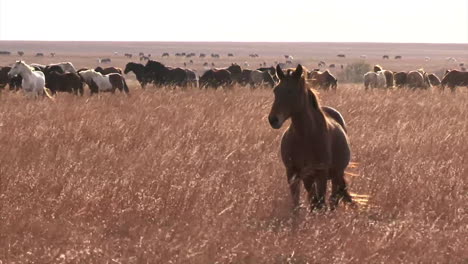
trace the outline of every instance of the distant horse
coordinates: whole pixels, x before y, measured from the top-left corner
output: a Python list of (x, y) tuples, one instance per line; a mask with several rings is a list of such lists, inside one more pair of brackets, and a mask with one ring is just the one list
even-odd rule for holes
[(169, 57), (170, 56), (169, 53), (165, 52), (162, 54), (162, 57)]
[(83, 84), (80, 76), (76, 73), (70, 73), (72, 72), (64, 73), (59, 73), (54, 71), (47, 74), (45, 79), (46, 81), (45, 86), (51, 90), (52, 94), (56, 94), (58, 92), (67, 92), (72, 93), (76, 95), (83, 95)]
[(313, 71), (309, 73), (307, 73), (307, 78), (311, 80), (311, 86), (316, 88), (320, 88), (326, 90), (330, 89), (331, 88), (335, 90), (336, 90), (337, 86), (337, 79), (327, 70), (323, 72), (317, 71)]
[(344, 54), (338, 54), (337, 57), (341, 58), (345, 58), (347, 56)]
[(24, 62), (20, 60), (16, 62), (8, 73), (8, 76), (11, 78), (19, 74), (22, 78), (22, 85), (21, 85), (23, 89), (27, 94), (31, 94), (35, 97), (45, 95), (51, 98), (51, 96), (48, 91), (45, 87), (45, 77), (43, 72), (38, 71), (34, 71), (32, 67), (28, 65)]
[(241, 78), (242, 73), (242, 69), (240, 65), (232, 63), (229, 67), (225, 68), (227, 70), (231, 73), (231, 79), (235, 82), (239, 82)]
[(17, 52), (18, 56), (22, 57), (25, 53), (23, 51), (19, 51)]
[(231, 72), (225, 69), (212, 69), (207, 71), (200, 77), (199, 82), (199, 86), (202, 88), (206, 88), (210, 87), (215, 89), (220, 87), (223, 86), (230, 86), (232, 83)]
[(100, 73), (104, 75), (112, 73), (117, 73), (122, 75), (122, 69), (115, 67), (111, 67), (103, 68), (99, 66), (95, 68), (95, 71)]
[(407, 79), (407, 72), (398, 72), (394, 74), (394, 80), (395, 86), (400, 88), (406, 85)]
[(126, 53), (123, 55), (127, 58), (131, 59), (133, 56), (131, 53)]
[(397, 60), (400, 59), (401, 61), (402, 57), (401, 55), (397, 55), (394, 57), (396, 61)]
[(71, 62), (62, 62), (58, 63), (51, 64), (47, 65), (50, 67), (54, 66), (58, 66), (58, 67), (62, 68), (63, 72), (70, 72), (75, 73), (77, 72), (74, 66)]
[(250, 72), (250, 84), (252, 88), (253, 88), (259, 85), (267, 84), (273, 88), (276, 84), (273, 78), (269, 72), (268, 71), (264, 71), (254, 70)]
[(450, 91), (454, 92), (456, 88), (456, 86), (468, 86), (468, 72), (464, 72), (456, 70), (448, 70), (444, 76), (441, 82), (442, 89), (443, 88), (447, 86), (452, 90)]
[(184, 69), (180, 68), (175, 68), (167, 67), (163, 64), (157, 61), (149, 60), (145, 66), (145, 76), (152, 82), (157, 85), (168, 85), (187, 86), (187, 73)]
[(7, 84), (9, 85), (9, 90), (14, 90), (16, 91), (20, 89), (22, 84), (22, 77), (20, 76), (9, 77), (8, 74), (11, 69), (11, 67), (7, 66), (5, 67), (1, 67), (0, 70), (0, 90), (4, 89)]
[(44, 57), (44, 54), (42, 53), (36, 53), (35, 57)]
[(145, 67), (143, 64), (130, 62), (126, 65), (124, 72), (126, 74), (130, 73), (128, 72), (132, 72), (135, 74), (136, 78), (140, 84), (143, 89), (144, 89), (147, 83), (149, 83), (148, 79), (145, 76)]
[(410, 88), (419, 88), (426, 89), (430, 87), (429, 79), (428, 78), (427, 73), (421, 70), (417, 70), (419, 71), (410, 71), (407, 76), (407, 86)]
[(85, 82), (89, 87), (91, 91), (91, 95), (95, 93), (104, 92), (110, 92), (114, 93), (116, 89), (122, 92), (129, 93), (129, 89), (124, 78), (120, 74), (116, 73), (112, 73), (107, 75), (103, 75), (91, 69), (92, 70), (80, 71), (79, 74)]
[(33, 68), (35, 69), (33, 70), (45, 72), (43, 71), (45, 70), (47, 66), (45, 65), (34, 63), (33, 63), (29, 65)]
[(234, 57), (234, 55), (235, 54), (231, 53), (226, 54), (229, 56), (227, 57)]
[(185, 69), (187, 78), (187, 85), (194, 87), (198, 87), (198, 77), (195, 71), (189, 69)]
[(386, 70), (384, 70), (382, 71), (385, 77), (386, 81), (386, 88), (392, 88), (394, 85), (394, 75), (392, 71)]
[[(382, 66), (378, 65), (374, 65), (373, 70), (376, 74), (377, 72), (377, 86), (372, 88), (382, 88), (387, 87), (385, 88), (390, 88), (394, 86), (394, 81), (393, 72), (386, 70), (384, 70)], [(382, 84), (385, 80), (385, 82), (382, 86)], [(380, 71), (382, 74), (379, 74)]]
[(389, 55), (384, 55), (383, 54), (382, 59), (389, 59)]
[[(281, 145), (281, 155), (286, 171), (289, 186), (293, 201), (295, 215), (299, 207), (300, 189), (301, 179), (307, 191), (311, 210), (324, 208), (328, 179), (332, 180), (332, 192), (330, 200), (330, 207), (336, 208), (340, 200), (349, 203), (354, 203), (349, 193), (344, 176), (344, 172), (350, 162), (351, 154), (347, 135), (345, 131), (343, 118), (339, 112), (331, 108), (325, 109), (321, 107), (316, 93), (308, 88), (306, 81), (303, 75), (304, 71), (303, 67), (299, 64), (294, 72), (284, 74), (278, 66), (277, 70), (280, 82), (274, 89), (275, 98), (268, 118), (270, 125), (275, 129), (281, 128), (285, 121), (291, 117), (291, 124), (289, 128), (283, 135)], [(341, 122), (336, 119), (341, 119)]]
[(431, 85), (432, 86), (439, 86), (441, 83), (440, 79), (434, 74), (432, 73), (430, 74), (428, 74), (428, 78)]
[(257, 70), (262, 71), (268, 71), (273, 78), (273, 79), (275, 82), (279, 82), (279, 79), (276, 72), (276, 68), (272, 66), (270, 67), (262, 67), (257, 69)]
[(245, 85), (250, 84), (250, 75), (252, 71), (253, 70), (247, 69), (243, 69), (242, 72), (240, 80), (238, 81), (240, 85), (247, 86)]
[(113, 61), (109, 58), (100, 58), (102, 59), (98, 59), (98, 63), (103, 63), (101, 64), (110, 63)]
[(373, 72), (367, 72), (364, 76), (364, 85), (366, 90), (370, 88), (377, 88), (378, 86), (377, 75), (378, 74), (372, 71)]

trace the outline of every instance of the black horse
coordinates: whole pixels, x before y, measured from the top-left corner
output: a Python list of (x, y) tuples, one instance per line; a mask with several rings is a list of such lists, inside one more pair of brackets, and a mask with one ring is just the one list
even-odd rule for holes
[(62, 73), (54, 71), (50, 71), (45, 77), (46, 81), (46, 87), (50, 89), (53, 94), (55, 94), (58, 92), (67, 92), (72, 93), (76, 95), (83, 95), (83, 83), (81, 77), (76, 73)]
[(215, 89), (221, 86), (228, 86), (232, 84), (231, 72), (225, 69), (212, 69), (207, 71), (200, 77), (199, 84), (201, 88), (205, 88), (210, 87), (215, 88)]
[(11, 67), (7, 66), (5, 67), (0, 68), (0, 90), (4, 89), (7, 84), (9, 85), (9, 90), (14, 90), (16, 91), (20, 89), (22, 85), (22, 77), (19, 75), (9, 78), (8, 73), (11, 69)]
[(145, 76), (152, 82), (156, 85), (166, 85), (187, 86), (187, 73), (184, 69), (180, 68), (175, 68), (167, 67), (163, 64), (157, 61), (149, 60), (145, 66)]
[(140, 84), (143, 89), (145, 88), (146, 84), (148, 84), (150, 82), (146, 76), (145, 73), (145, 67), (144, 65), (139, 63), (138, 63), (131, 62), (127, 63), (123, 73), (128, 74), (129, 72), (133, 72), (136, 76), (136, 78)]

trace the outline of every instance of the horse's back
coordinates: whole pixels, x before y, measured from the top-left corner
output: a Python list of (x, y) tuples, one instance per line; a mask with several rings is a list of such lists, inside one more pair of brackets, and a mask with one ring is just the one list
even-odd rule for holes
[(350, 161), (351, 157), (351, 151), (349, 146), (349, 142), (347, 134), (346, 124), (343, 117), (339, 111), (331, 107), (323, 106), (322, 110), (328, 118), (336, 122), (331, 122), (331, 126), (329, 132), (331, 137), (332, 163), (332, 168), (336, 170), (344, 170), (348, 165)]
[(337, 110), (331, 107), (327, 106), (321, 106), (322, 110), (327, 116), (331, 118), (338, 123), (342, 127), (345, 132), (347, 132), (346, 124), (344, 119), (340, 112)]

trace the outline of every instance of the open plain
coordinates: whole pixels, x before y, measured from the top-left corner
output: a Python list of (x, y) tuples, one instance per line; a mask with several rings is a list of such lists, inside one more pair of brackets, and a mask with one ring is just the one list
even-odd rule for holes
[[(296, 62), (314, 69), (321, 60), (338, 66), (331, 70), (338, 78), (338, 91), (320, 91), (321, 103), (338, 109), (347, 121), (354, 166), (347, 170), (351, 193), (369, 195), (368, 203), (357, 208), (340, 207), (335, 211), (307, 212), (304, 196), (297, 229), (292, 227), (291, 201), (284, 168), (280, 160), (279, 145), (284, 127), (279, 131), (271, 129), (267, 119), (273, 99), (272, 89), (235, 86), (227, 90), (173, 89), (166, 87), (152, 87), (142, 90), (132, 74), (126, 75), (130, 88), (130, 97), (119, 93), (77, 96), (60, 93), (54, 100), (26, 98), (21, 92), (2, 91), (0, 95), (0, 263), (468, 263), (468, 89), (460, 86), (455, 93), (435, 87), (429, 90), (385, 89), (365, 91), (362, 83), (345, 83), (340, 80), (340, 68), (356, 62), (381, 65), (394, 71), (424, 68), (439, 75), (468, 61), (467, 45), (433, 44), (315, 43), (270, 43), (24, 42), (2, 41), (0, 49), (13, 52), (11, 56), (0, 56), (0, 66), (8, 65), (20, 58), (15, 51), (25, 51), (23, 59), (29, 63), (50, 63), (70, 60), (77, 67), (97, 67), (99, 58), (112, 58), (111, 66), (124, 67), (127, 61), (139, 62), (138, 53), (143, 52), (170, 66), (183, 66), (184, 62), (200, 74), (206, 69), (204, 62), (224, 67), (235, 61), (243, 67), (256, 68), (265, 61), (268, 66), (285, 60), (284, 55), (292, 55)], [(174, 57), (175, 52), (219, 53), (221, 58), (190, 58)], [(123, 53), (133, 53), (133, 59), (124, 58)], [(35, 58), (36, 52), (44, 52), (44, 58)], [(160, 58), (163, 52), (171, 53), (169, 58)], [(259, 53), (259, 58), (249, 58), (251, 53)], [(336, 54), (346, 54), (346, 58), (338, 58)]]

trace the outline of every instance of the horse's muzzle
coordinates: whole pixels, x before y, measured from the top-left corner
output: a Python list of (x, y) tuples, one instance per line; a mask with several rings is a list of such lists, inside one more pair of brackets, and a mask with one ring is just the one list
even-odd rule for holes
[(269, 116), (268, 119), (270, 124), (272, 128), (277, 129), (279, 129), (281, 126), (282, 125), (279, 119), (275, 116)]

